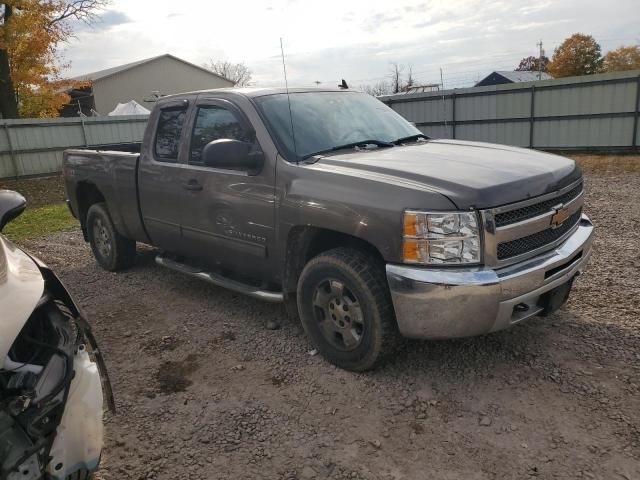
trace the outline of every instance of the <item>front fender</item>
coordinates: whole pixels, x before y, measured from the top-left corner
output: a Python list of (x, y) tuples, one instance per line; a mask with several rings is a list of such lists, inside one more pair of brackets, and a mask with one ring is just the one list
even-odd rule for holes
[(400, 262), (402, 253), (402, 226), (404, 209), (421, 208), (435, 210), (450, 210), (455, 208), (454, 204), (442, 194), (426, 189), (414, 184), (385, 181), (384, 177), (361, 177), (343, 174), (320, 167), (296, 165), (281, 161), (278, 166), (279, 191), (278, 198), (278, 218), (279, 238), (286, 239), (290, 230), (296, 226), (308, 226), (327, 229), (350, 235), (363, 240), (375, 247), (386, 262)]

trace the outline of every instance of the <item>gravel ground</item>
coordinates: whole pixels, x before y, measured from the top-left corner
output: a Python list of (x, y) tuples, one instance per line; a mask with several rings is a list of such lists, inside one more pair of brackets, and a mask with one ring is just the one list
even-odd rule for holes
[[(142, 247), (136, 267), (117, 275), (98, 269), (78, 231), (66, 232), (30, 242), (28, 248), (55, 268), (93, 322), (110, 371), (119, 412), (106, 416), (106, 444), (99, 478), (280, 479), (456, 479), (589, 478), (630, 480), (640, 478), (640, 293), (638, 249), (640, 245), (640, 169), (609, 167), (587, 171), (587, 208), (598, 228), (594, 254), (587, 272), (577, 280), (571, 300), (561, 312), (544, 319), (534, 319), (513, 329), (474, 339), (433, 342), (407, 341), (395, 360), (375, 372), (355, 374), (336, 369), (310, 353), (312, 347), (296, 325), (286, 322), (283, 308), (255, 301), (157, 267), (153, 261), (154, 250)], [(270, 330), (264, 327), (271, 321), (284, 321), (281, 330)]]

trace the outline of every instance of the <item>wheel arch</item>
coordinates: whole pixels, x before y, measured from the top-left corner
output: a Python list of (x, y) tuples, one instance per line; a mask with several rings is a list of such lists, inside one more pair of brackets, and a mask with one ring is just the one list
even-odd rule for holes
[(326, 251), (339, 247), (351, 248), (368, 254), (376, 261), (384, 265), (384, 258), (380, 251), (371, 243), (361, 238), (342, 232), (325, 228), (306, 226), (296, 226), (290, 230), (287, 239), (285, 254), (284, 270), (282, 276), (283, 290), (284, 294), (295, 292), (297, 288), (297, 282), (307, 262), (316, 256)]
[(86, 221), (89, 208), (96, 203), (106, 202), (105, 196), (94, 182), (86, 181), (80, 181), (76, 187), (76, 196), (78, 208), (78, 219), (80, 222), (85, 241), (89, 240), (88, 239)]

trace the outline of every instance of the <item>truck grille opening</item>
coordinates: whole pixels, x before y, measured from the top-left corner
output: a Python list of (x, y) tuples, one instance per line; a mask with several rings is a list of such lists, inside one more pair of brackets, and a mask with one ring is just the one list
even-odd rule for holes
[[(580, 220), (582, 211), (579, 209), (566, 220), (563, 224), (556, 228), (549, 228), (531, 235), (510, 241), (499, 243), (497, 247), (497, 256), (498, 260), (503, 260), (518, 256), (532, 251), (550, 244), (559, 239), (573, 228)], [(558, 202), (557, 198), (554, 202)]]
[(582, 258), (582, 251), (581, 251), (568, 261), (564, 263), (545, 272), (545, 280), (564, 270), (569, 268), (575, 263)]
[(548, 212), (555, 206), (561, 203), (565, 204), (579, 196), (583, 189), (583, 185), (581, 181), (579, 184), (569, 191), (557, 197), (524, 207), (509, 211), (495, 214), (495, 223), (496, 227), (501, 227), (529, 219)]

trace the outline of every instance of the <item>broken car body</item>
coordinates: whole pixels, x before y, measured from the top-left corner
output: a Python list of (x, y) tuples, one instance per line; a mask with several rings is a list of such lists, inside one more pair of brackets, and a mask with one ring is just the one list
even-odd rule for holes
[[(65, 288), (53, 272), (37, 259), (28, 255), (0, 234), (0, 479), (7, 480), (84, 478), (98, 466), (102, 448), (103, 391), (100, 377), (106, 379), (106, 373), (89, 326)], [(24, 198), (13, 192), (0, 189), (0, 228), (24, 209)]]

